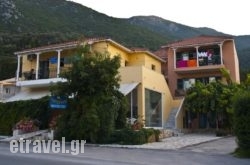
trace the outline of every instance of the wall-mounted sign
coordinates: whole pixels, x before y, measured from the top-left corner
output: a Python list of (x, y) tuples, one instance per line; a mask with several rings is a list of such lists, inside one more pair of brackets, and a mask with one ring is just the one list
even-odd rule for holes
[(56, 64), (57, 62), (57, 57), (51, 57), (49, 60), (51, 64)]
[(67, 101), (67, 97), (63, 96), (51, 96), (50, 99), (49, 104), (51, 108), (62, 109), (66, 109), (68, 104)]

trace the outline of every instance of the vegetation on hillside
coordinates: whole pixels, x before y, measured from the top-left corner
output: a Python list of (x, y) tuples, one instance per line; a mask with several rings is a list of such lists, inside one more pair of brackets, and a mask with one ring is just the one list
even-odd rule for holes
[[(224, 34), (209, 28), (194, 28), (166, 20), (153, 16), (143, 17), (143, 16), (126, 19), (113, 18), (76, 3), (70, 1), (62, 0), (8, 0), (0, 2), (0, 66), (5, 65), (9, 65), (10, 69), (8, 73), (0, 69), (0, 80), (7, 78), (14, 77), (15, 70), (14, 67), (16, 60), (13, 54), (14, 52), (28, 48), (71, 40), (77, 40), (83, 36), (88, 37), (92, 37), (111, 38), (120, 43), (128, 47), (140, 47), (147, 48), (154, 51), (169, 42), (172, 41), (203, 34), (210, 35), (221, 35)], [(235, 38), (241, 69), (249, 70), (249, 44), (250, 36), (236, 36)], [(9, 62), (5, 63), (7, 59)]]

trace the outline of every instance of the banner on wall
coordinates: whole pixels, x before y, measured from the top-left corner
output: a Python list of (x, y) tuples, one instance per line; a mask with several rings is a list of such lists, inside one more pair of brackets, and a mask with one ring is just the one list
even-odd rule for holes
[(66, 109), (68, 105), (67, 98), (68, 97), (62, 96), (51, 96), (50, 99), (49, 103), (50, 107), (50, 108), (59, 109)]

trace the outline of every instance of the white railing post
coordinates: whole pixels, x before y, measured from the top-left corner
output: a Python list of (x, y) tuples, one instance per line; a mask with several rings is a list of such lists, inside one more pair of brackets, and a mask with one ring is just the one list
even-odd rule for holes
[(36, 73), (35, 78), (36, 80), (39, 79), (39, 64), (40, 52), (36, 53), (37, 58), (36, 59), (36, 72), (35, 75)]
[(57, 79), (59, 77), (60, 71), (60, 65), (61, 59), (60, 61), (61, 57), (61, 51), (63, 50), (57, 50), (57, 54), (58, 52), (57, 57)]
[(223, 65), (223, 57), (222, 44), (219, 44), (220, 50), (220, 55), (221, 65)]
[(17, 61), (18, 59), (17, 66), (16, 77), (16, 81), (19, 81), (20, 67), (20, 63), (21, 61), (20, 60), (21, 56), (19, 55), (17, 55)]

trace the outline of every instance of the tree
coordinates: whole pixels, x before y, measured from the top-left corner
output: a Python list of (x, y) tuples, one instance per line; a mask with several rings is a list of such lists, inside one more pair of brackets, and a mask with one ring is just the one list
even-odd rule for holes
[(212, 82), (208, 84), (203, 84), (199, 82), (198, 82), (192, 87), (187, 91), (185, 99), (184, 106), (185, 107), (187, 111), (198, 113), (196, 112), (207, 113), (211, 113), (215, 114), (215, 116), (213, 120), (210, 116), (210, 123), (214, 123), (216, 127), (217, 131), (220, 128), (224, 128), (231, 129), (232, 127), (233, 114), (232, 105), (232, 99), (235, 93), (241, 88), (240, 85), (233, 83), (229, 75), (226, 70), (222, 70), (222, 74), (226, 79), (226, 84), (220, 81), (214, 82)]
[(125, 127), (126, 116), (121, 114), (126, 114), (126, 107), (124, 99), (125, 97), (118, 91), (120, 78), (118, 74), (118, 70), (120, 66), (120, 57), (118, 56), (111, 58), (108, 53), (103, 53), (91, 52), (89, 44), (79, 48), (76, 54), (72, 59), (72, 66), (70, 70), (61, 74), (61, 77), (67, 79), (67, 82), (63, 83), (59, 83), (51, 89), (54, 95), (64, 95), (73, 97), (72, 101), (70, 102), (69, 111), (65, 113), (59, 118), (57, 131), (59, 136), (65, 136), (67, 140), (74, 139), (84, 139), (91, 142), (105, 142), (109, 137), (115, 128), (117, 123), (119, 123), (119, 127)]

